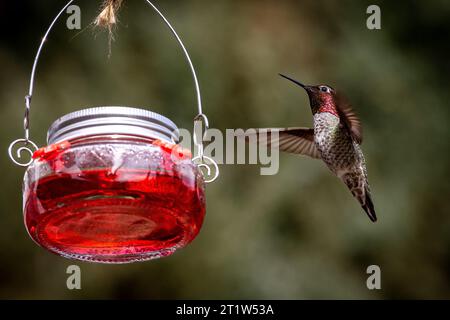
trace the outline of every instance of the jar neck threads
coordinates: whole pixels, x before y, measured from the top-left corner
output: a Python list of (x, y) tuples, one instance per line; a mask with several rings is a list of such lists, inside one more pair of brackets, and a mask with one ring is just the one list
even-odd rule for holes
[(48, 130), (47, 139), (49, 145), (57, 143), (62, 141), (97, 135), (131, 135), (167, 141), (167, 142), (178, 143), (179, 135), (177, 126), (169, 119), (159, 114), (146, 110), (136, 108), (124, 107), (97, 107), (82, 110), (70, 113), (60, 118), (54, 122)]

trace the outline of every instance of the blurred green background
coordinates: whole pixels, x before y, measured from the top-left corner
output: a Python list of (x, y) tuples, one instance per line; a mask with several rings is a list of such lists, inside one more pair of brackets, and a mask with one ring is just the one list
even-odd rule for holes
[[(374, 1), (160, 0), (155, 2), (173, 23), (186, 43), (198, 71), (203, 93), (204, 107), (212, 126), (220, 129), (257, 127), (310, 126), (312, 121), (306, 93), (276, 75), (281, 71), (310, 84), (327, 83), (345, 92), (363, 121), (365, 137), (363, 146), (379, 222), (373, 225), (349, 192), (321, 162), (283, 153), (278, 176), (260, 176), (258, 166), (223, 165), (219, 180), (207, 188), (207, 216), (201, 233), (191, 245), (168, 258), (131, 265), (98, 265), (76, 262), (82, 268), (82, 290), (69, 291), (66, 287), (66, 268), (73, 263), (37, 247), (27, 235), (21, 213), (21, 186), (24, 169), (15, 166), (9, 161), (6, 150), (11, 141), (22, 136), (23, 98), (26, 93), (34, 54), (44, 30), (66, 1), (26, 1), (0, 0), (0, 148), (1, 152), (0, 205), (0, 298), (90, 298), (273, 299), (450, 298), (450, 258), (449, 149), (450, 83), (449, 79), (450, 5), (448, 1)], [(32, 140), (44, 146), (46, 130), (54, 120), (68, 112), (91, 106), (108, 105), (142, 106), (171, 117), (180, 127), (190, 128), (195, 111), (193, 84), (182, 54), (166, 28), (143, 1), (125, 1), (112, 49), (112, 57), (108, 59), (107, 35), (90, 27), (101, 1), (81, 1), (83, 32), (67, 30), (64, 17), (49, 39), (38, 68), (32, 112)], [(369, 291), (366, 287), (366, 267), (372, 264), (380, 265), (382, 273), (382, 290)], [(382, 30), (371, 31), (366, 28), (366, 7), (378, 3), (382, 13)]]

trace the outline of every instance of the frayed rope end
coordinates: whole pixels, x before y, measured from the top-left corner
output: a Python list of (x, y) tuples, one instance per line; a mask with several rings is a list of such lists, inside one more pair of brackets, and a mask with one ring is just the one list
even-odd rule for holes
[(102, 5), (100, 13), (94, 21), (94, 25), (97, 27), (107, 29), (109, 34), (109, 42), (108, 44), (109, 48), (109, 52), (108, 56), (111, 57), (111, 45), (114, 38), (113, 29), (116, 25), (118, 21), (117, 16), (119, 10), (124, 0), (105, 0)]
[(101, 27), (106, 28), (110, 31), (115, 24), (116, 26), (117, 20), (117, 14), (122, 4), (123, 0), (105, 0), (102, 5), (100, 14), (97, 17), (94, 22), (94, 23), (97, 27)]

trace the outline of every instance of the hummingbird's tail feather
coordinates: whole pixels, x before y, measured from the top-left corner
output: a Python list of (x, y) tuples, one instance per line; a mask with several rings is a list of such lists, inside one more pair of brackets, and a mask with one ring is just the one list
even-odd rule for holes
[(367, 182), (365, 178), (362, 179), (358, 174), (352, 173), (347, 173), (342, 176), (342, 179), (349, 189), (354, 197), (358, 200), (364, 210), (372, 222), (376, 222), (377, 218)]
[(362, 207), (369, 217), (372, 222), (376, 222), (377, 220), (377, 218), (375, 210), (370, 194), (369, 190), (366, 189), (365, 196), (365, 200), (363, 205), (362, 203)]

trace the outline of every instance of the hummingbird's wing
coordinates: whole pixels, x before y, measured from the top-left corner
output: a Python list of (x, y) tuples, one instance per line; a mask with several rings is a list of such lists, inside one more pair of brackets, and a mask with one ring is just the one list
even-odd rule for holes
[(254, 133), (250, 133), (248, 129), (245, 136), (247, 142), (256, 142), (260, 144), (265, 144), (273, 149), (277, 148), (281, 151), (292, 153), (305, 155), (317, 159), (321, 159), (320, 154), (315, 145), (314, 140), (314, 129), (310, 128), (296, 127), (298, 128), (288, 128), (254, 129)]
[(361, 144), (363, 139), (362, 128), (361, 121), (353, 110), (350, 104), (346, 98), (340, 93), (336, 93), (337, 101), (337, 109), (339, 113), (341, 118), (349, 130), (353, 139), (359, 144)]

